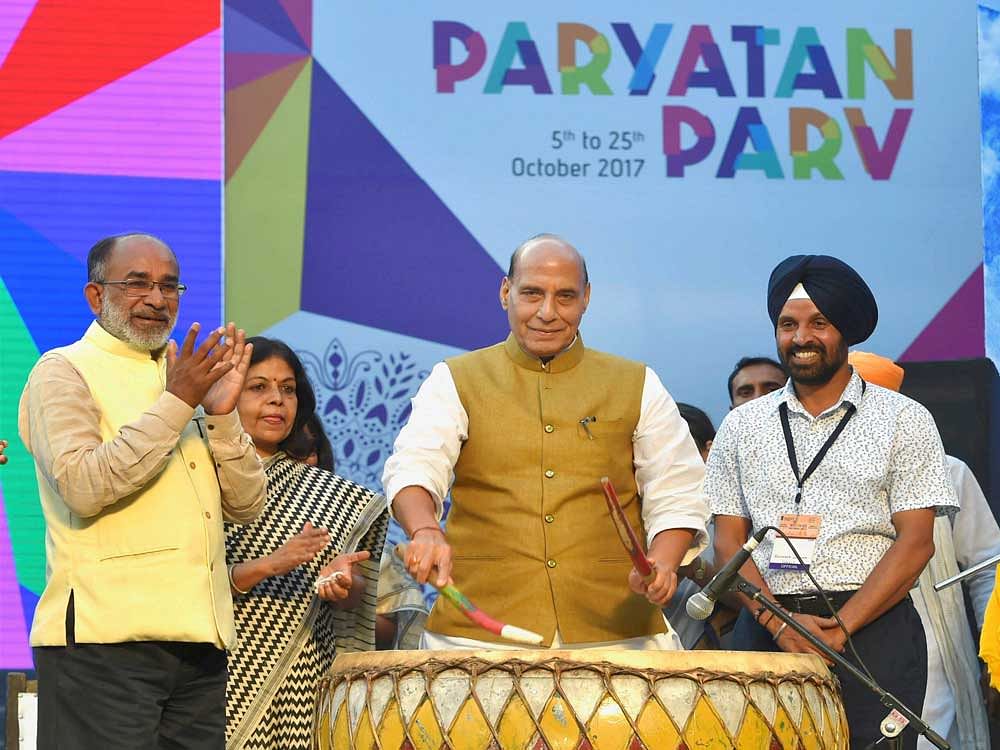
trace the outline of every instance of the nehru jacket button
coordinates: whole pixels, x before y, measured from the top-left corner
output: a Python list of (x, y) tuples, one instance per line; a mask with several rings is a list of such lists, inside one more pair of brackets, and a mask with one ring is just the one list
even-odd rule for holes
[(544, 472), (545, 477), (548, 478), (552, 478), (555, 476), (555, 472), (553, 470), (549, 469)]
[(545, 522), (548, 523), (553, 523), (555, 519), (553, 514), (546, 514), (544, 517)]
[(550, 568), (554, 568), (557, 566), (557, 562), (552, 559), (548, 559), (546, 565)]
[(213, 562), (211, 563), (210, 564), (210, 572), (214, 572), (214, 562)]
[(546, 424), (543, 430), (547, 433), (552, 433), (554, 430), (554, 426), (550, 424)]
[(205, 513), (206, 518), (211, 519), (211, 513), (207, 511)]
[(211, 424), (208, 424), (206, 429), (213, 430), (215, 429), (215, 425)]
[(189, 465), (191, 469), (195, 469), (196, 467), (196, 466), (195, 462), (191, 461)]

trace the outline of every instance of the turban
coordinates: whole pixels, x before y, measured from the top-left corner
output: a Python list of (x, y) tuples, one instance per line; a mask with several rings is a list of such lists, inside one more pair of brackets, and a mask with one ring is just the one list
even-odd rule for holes
[(904, 370), (890, 359), (866, 352), (860, 351), (852, 351), (848, 357), (848, 361), (865, 381), (898, 392), (904, 379)]
[(823, 255), (796, 255), (785, 259), (773, 270), (769, 280), (767, 306), (772, 323), (776, 326), (781, 310), (795, 287), (801, 283), (809, 297), (820, 311), (839, 331), (849, 346), (867, 340), (875, 328), (878, 316), (877, 305), (871, 290), (855, 270), (839, 259)]

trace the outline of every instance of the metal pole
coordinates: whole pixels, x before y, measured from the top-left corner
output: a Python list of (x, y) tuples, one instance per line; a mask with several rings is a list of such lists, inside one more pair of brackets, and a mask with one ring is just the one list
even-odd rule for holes
[(945, 580), (935, 583), (933, 587), (935, 591), (940, 591), (945, 588), (963, 580), (985, 569), (996, 565), (1000, 560), (1000, 555), (996, 555), (973, 566)]

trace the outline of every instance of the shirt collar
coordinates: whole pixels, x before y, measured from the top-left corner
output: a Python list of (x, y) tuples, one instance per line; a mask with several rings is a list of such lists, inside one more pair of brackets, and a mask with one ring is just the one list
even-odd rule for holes
[(158, 362), (164, 358), (162, 350), (157, 357), (151, 357), (150, 352), (137, 349), (106, 331), (95, 319), (84, 334), (84, 339), (101, 349), (111, 354), (137, 360), (148, 361), (152, 359)]
[(547, 372), (553, 374), (564, 372), (570, 370), (582, 361), (585, 349), (579, 332), (569, 347), (545, 363), (538, 358), (525, 352), (517, 342), (512, 332), (504, 343), (505, 351), (513, 362), (520, 367), (537, 372)]
[[(852, 366), (852, 374), (847, 385), (836, 403), (814, 418), (819, 419), (834, 413), (846, 404), (854, 405), (859, 410), (864, 390), (862, 378)], [(813, 419), (813, 417), (800, 402), (795, 393), (791, 378), (790, 377), (774, 404), (775, 411), (783, 403), (787, 403), (789, 411), (799, 413)]]

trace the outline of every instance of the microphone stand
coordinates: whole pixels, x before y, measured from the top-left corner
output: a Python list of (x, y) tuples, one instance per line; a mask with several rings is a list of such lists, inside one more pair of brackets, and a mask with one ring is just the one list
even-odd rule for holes
[(996, 555), (973, 566), (951, 577), (939, 582), (936, 582), (933, 587), (935, 591), (939, 591), (979, 572), (984, 569), (996, 566), (1000, 559), (1000, 555)]
[[(950, 745), (936, 733), (917, 715), (908, 708), (898, 699), (886, 691), (861, 671), (795, 620), (792, 615), (773, 602), (761, 595), (760, 589), (747, 581), (741, 576), (737, 575), (731, 587), (763, 605), (766, 609), (788, 626), (794, 630), (825, 656), (849, 673), (875, 694), (883, 705), (890, 709), (890, 713), (880, 725), (881, 737), (870, 746), (883, 747), (889, 750), (898, 750), (901, 746), (900, 734), (907, 724), (913, 724), (915, 729), (940, 750), (950, 750)], [(901, 715), (902, 721), (896, 718), (897, 713)]]

